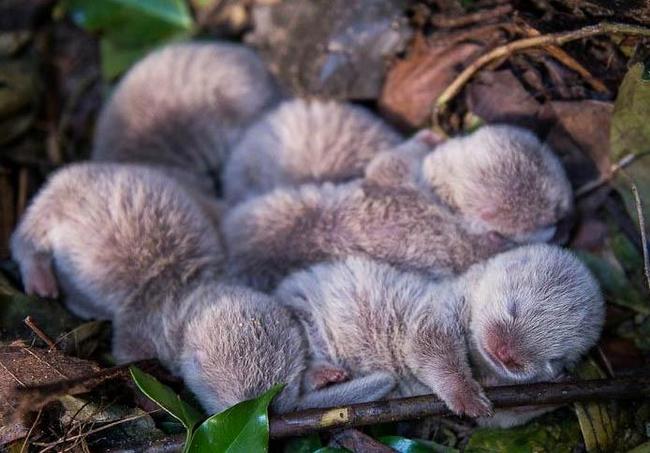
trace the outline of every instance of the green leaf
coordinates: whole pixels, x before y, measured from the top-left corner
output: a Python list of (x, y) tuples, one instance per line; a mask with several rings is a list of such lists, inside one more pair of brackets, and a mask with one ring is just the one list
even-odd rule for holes
[(457, 453), (459, 450), (429, 441), (404, 438), (399, 436), (385, 436), (377, 439), (382, 443), (390, 447), (400, 453)]
[(624, 169), (625, 174), (618, 173), (614, 181), (614, 185), (623, 198), (628, 211), (633, 218), (638, 220), (635, 200), (631, 188), (631, 181), (637, 186), (642, 203), (646, 205), (650, 199), (650, 134), (650, 81), (643, 79), (647, 71), (644, 63), (637, 63), (629, 69), (621, 84), (614, 107), (610, 133), (610, 140), (612, 157), (615, 161), (632, 154), (637, 158)]
[(323, 447), (314, 451), (313, 453), (346, 453), (350, 452), (350, 450), (342, 448), (324, 447)]
[(157, 379), (134, 366), (129, 367), (132, 378), (140, 390), (149, 398), (175, 418), (179, 420), (186, 429), (186, 445), (191, 437), (193, 429), (203, 418), (202, 414), (196, 409), (182, 400), (173, 390), (158, 381)]
[(101, 34), (100, 46), (102, 59), (102, 70), (105, 78), (110, 80), (124, 71), (134, 62), (153, 48), (170, 40), (189, 37), (195, 27), (187, 4), (182, 0), (67, 0), (67, 9), (76, 23), (87, 30)]
[(197, 428), (192, 437), (188, 452), (208, 452), (212, 453), (229, 452), (264, 452), (268, 450), (269, 429), (268, 412), (268, 407), (274, 397), (283, 389), (285, 385), (276, 385), (256, 399), (244, 401), (226, 410), (207, 419)]
[[(617, 415), (611, 404), (603, 403), (591, 402), (589, 403), (573, 403), (585, 444), (587, 452), (597, 451), (613, 451), (616, 440), (617, 422)], [(602, 379), (607, 377), (606, 373), (595, 363), (593, 359), (589, 358), (582, 362), (574, 374), (578, 379)]]
[(508, 429), (488, 428), (480, 428), (474, 431), (464, 451), (468, 453), (535, 453), (539, 452), (572, 453), (580, 442), (581, 436), (577, 421), (565, 410), (560, 413), (550, 414), (534, 422), (521, 426)]

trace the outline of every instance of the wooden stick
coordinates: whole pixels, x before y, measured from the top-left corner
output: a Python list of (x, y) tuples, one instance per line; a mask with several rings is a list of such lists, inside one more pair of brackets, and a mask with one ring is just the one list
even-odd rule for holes
[[(270, 438), (281, 438), (302, 436), (316, 431), (349, 428), (414, 419), (427, 416), (438, 416), (451, 414), (445, 404), (434, 395), (422, 396), (359, 404), (342, 407), (302, 411), (288, 414), (272, 416), (270, 420)], [(632, 376), (618, 378), (556, 383), (544, 383), (486, 388), (486, 393), (496, 408), (507, 408), (534, 405), (560, 405), (583, 401), (638, 399), (650, 397), (650, 370)], [(130, 445), (128, 449), (120, 447), (107, 451), (111, 453), (124, 453), (136, 450), (145, 453), (152, 453), (160, 451), (182, 450), (185, 435), (173, 435), (154, 442), (149, 441), (141, 445)]]
[(520, 39), (498, 47), (481, 56), (461, 72), (451, 84), (441, 93), (436, 102), (435, 113), (443, 111), (448, 103), (457, 95), (467, 82), (482, 68), (494, 60), (509, 56), (518, 51), (535, 47), (542, 47), (550, 45), (561, 45), (571, 41), (606, 34), (620, 34), (644, 36), (650, 36), (650, 29), (635, 25), (604, 22), (599, 24), (587, 26), (577, 30), (544, 35), (528, 38)]
[[(450, 415), (450, 412), (443, 401), (432, 395), (359, 404), (342, 407), (304, 411), (281, 415), (272, 418), (270, 422), (271, 437), (276, 438), (299, 436), (319, 430), (347, 428), (413, 419), (428, 416)], [(531, 405), (558, 405), (581, 401), (621, 399), (637, 399), (650, 395), (650, 372), (644, 376), (560, 383), (548, 383), (495, 387), (486, 389), (486, 394), (496, 408), (506, 408)]]
[(40, 339), (46, 343), (51, 350), (58, 349), (56, 343), (37, 325), (31, 316), (27, 316), (24, 320), (24, 322)]

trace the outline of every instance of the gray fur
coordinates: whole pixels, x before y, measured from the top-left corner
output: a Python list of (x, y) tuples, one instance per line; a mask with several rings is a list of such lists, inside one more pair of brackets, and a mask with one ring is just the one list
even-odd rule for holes
[[(474, 266), (457, 278), (433, 282), (417, 275), (401, 272), (388, 265), (357, 258), (349, 258), (341, 262), (320, 264), (294, 274), (283, 281), (274, 294), (301, 319), (307, 333), (313, 361), (325, 361), (352, 371), (354, 379), (376, 372), (387, 372), (396, 377), (398, 384), (393, 395), (410, 396), (432, 391), (442, 398), (454, 412), (476, 416), (489, 414), (491, 405), (484, 395), (478, 382), (491, 385), (550, 380), (558, 378), (566, 366), (573, 363), (597, 342), (604, 320), (604, 303), (597, 283), (583, 264), (568, 251), (550, 245), (533, 245), (506, 252)], [(506, 343), (520, 363), (512, 370), (489, 358), (486, 351), (494, 346), (495, 341)], [(499, 411), (496, 419), (479, 419), (486, 424), (511, 425), (525, 422), (536, 413), (515, 414)], [(497, 327), (501, 336), (493, 337)], [(472, 378), (470, 363), (475, 372)]]
[(304, 183), (343, 182), (362, 176), (367, 163), (380, 151), (393, 148), (402, 141), (399, 135), (380, 119), (364, 108), (341, 102), (300, 99), (285, 101), (247, 130), (242, 139), (234, 149), (224, 171), (224, 191), (227, 201), (233, 204), (282, 186), (296, 186)]
[(341, 185), (324, 184), (320, 186), (305, 185), (297, 189), (280, 189), (240, 204), (226, 213), (222, 227), (222, 231), (230, 259), (229, 272), (260, 288), (272, 288), (288, 272), (317, 262), (355, 255), (365, 256), (389, 263), (405, 269), (424, 272), (437, 277), (451, 275), (464, 270), (470, 265), (501, 251), (509, 246), (507, 242), (488, 234), (478, 235), (470, 233), (454, 214), (423, 191), (409, 187), (388, 188), (356, 181)]
[[(113, 320), (113, 353), (119, 363), (156, 357), (173, 372), (183, 377), (207, 410), (216, 412), (243, 400), (256, 396), (276, 383), (286, 383), (287, 387), (273, 403), (281, 411), (304, 407), (361, 402), (369, 397), (383, 397), (395, 383), (389, 378), (365, 378), (322, 389), (307, 388), (303, 394), (301, 387), (306, 368), (305, 342), (300, 326), (288, 311), (270, 297), (246, 288), (227, 285), (218, 280), (223, 273), (224, 252), (212, 224), (195, 200), (181, 186), (154, 169), (136, 165), (91, 163), (68, 166), (54, 174), (33, 201), (12, 237), (12, 253), (20, 267), (27, 292), (47, 296), (56, 296), (60, 287), (68, 307), (80, 316)], [(333, 366), (319, 363), (310, 369), (331, 371)], [(368, 389), (368, 396), (359, 389)]]
[(423, 159), (421, 168), (420, 183), (431, 189), (454, 211), (459, 212), (475, 233), (493, 231), (505, 237), (521, 243), (546, 242), (553, 237), (558, 222), (570, 215), (573, 209), (573, 196), (570, 184), (558, 157), (529, 131), (513, 126), (492, 125), (482, 127), (475, 132), (464, 137), (454, 138), (438, 146)]
[(157, 166), (184, 184), (202, 193), (214, 193), (219, 173), (231, 147), (248, 125), (278, 97), (275, 84), (260, 58), (251, 50), (237, 44), (205, 43), (172, 44), (151, 53), (133, 67), (123, 78), (101, 113), (96, 127), (93, 160), (143, 163)]

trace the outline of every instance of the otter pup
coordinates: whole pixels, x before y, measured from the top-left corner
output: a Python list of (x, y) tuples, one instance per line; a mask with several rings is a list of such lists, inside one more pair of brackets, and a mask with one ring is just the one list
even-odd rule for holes
[(294, 99), (283, 102), (248, 129), (234, 149), (224, 169), (224, 193), (228, 202), (234, 204), (281, 186), (296, 186), (304, 183), (343, 182), (362, 176), (367, 163), (380, 151), (393, 148), (403, 141), (399, 135), (380, 119), (364, 108), (341, 102), (300, 99)]
[[(549, 245), (531, 245), (506, 252), (474, 266), (459, 277), (435, 282), (418, 275), (401, 272), (388, 265), (359, 258), (349, 258), (343, 261), (317, 265), (289, 276), (277, 288), (275, 295), (299, 317), (308, 335), (312, 362), (322, 361), (350, 370), (354, 378), (381, 371), (395, 375), (398, 384), (392, 395), (407, 396), (435, 392), (454, 413), (488, 417), (491, 406), (478, 382), (488, 382), (492, 385), (552, 380), (596, 343), (604, 321), (604, 304), (597, 282), (582, 263), (568, 251)], [(509, 411), (498, 411), (496, 419), (483, 418), (483, 422), (506, 426), (527, 421), (534, 413), (523, 414), (514, 419)], [(473, 378), (470, 363), (476, 372)]]
[(220, 171), (231, 147), (245, 128), (266, 108), (277, 99), (278, 95), (274, 81), (261, 60), (252, 50), (237, 44), (204, 42), (172, 44), (151, 53), (131, 68), (121, 81), (100, 114), (95, 134), (92, 160), (141, 163), (160, 166), (164, 171), (198, 192), (215, 194)]
[(252, 398), (278, 382), (287, 385), (274, 406), (281, 410), (365, 401), (369, 398), (380, 398), (392, 389), (394, 382), (391, 376), (378, 374), (321, 389), (303, 376), (315, 374), (326, 383), (344, 381), (348, 376), (341, 370), (323, 363), (305, 370), (305, 346), (300, 327), (287, 310), (270, 297), (246, 288), (229, 285), (218, 281), (224, 269), (223, 249), (217, 234), (195, 200), (179, 185), (154, 169), (133, 165), (91, 163), (72, 165), (56, 172), (31, 204), (12, 237), (12, 253), (20, 267), (26, 291), (46, 297), (55, 297), (61, 288), (66, 305), (78, 316), (113, 320), (113, 353), (119, 362), (158, 357), (171, 371), (183, 377), (208, 411), (219, 411), (245, 399)]
[(228, 270), (232, 276), (260, 289), (270, 289), (290, 271), (323, 261), (354, 255), (364, 256), (395, 265), (403, 269), (424, 272), (435, 277), (449, 276), (465, 270), (472, 264), (495, 254), (511, 246), (509, 242), (495, 234), (474, 234), (449, 210), (423, 191), (409, 188), (388, 189), (374, 185), (364, 185), (360, 180), (341, 185), (325, 184), (320, 186), (306, 185), (296, 188), (277, 189), (270, 193), (241, 203), (227, 212), (222, 223), (222, 231), (229, 258)]
[(367, 178), (380, 185), (391, 187), (403, 185), (412, 185), (433, 193), (449, 208), (463, 218), (467, 226), (475, 233), (495, 232), (518, 243), (549, 242), (554, 236), (559, 222), (569, 217), (573, 209), (573, 196), (570, 184), (558, 157), (532, 133), (522, 128), (504, 125), (487, 125), (466, 136), (449, 139), (426, 152), (422, 151), (428, 143), (435, 142), (435, 138), (423, 131), (411, 139), (410, 153), (401, 149), (385, 152), (375, 158), (369, 165), (366, 171)]

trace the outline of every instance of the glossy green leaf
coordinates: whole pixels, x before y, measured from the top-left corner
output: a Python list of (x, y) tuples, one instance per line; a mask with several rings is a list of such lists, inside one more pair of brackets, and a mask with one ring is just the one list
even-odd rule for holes
[(343, 448), (323, 447), (314, 451), (313, 453), (345, 453), (350, 452), (350, 450)]
[(400, 453), (457, 453), (459, 450), (432, 442), (418, 439), (410, 439), (398, 436), (385, 436), (377, 439), (382, 443), (390, 447)]
[(169, 40), (189, 37), (194, 27), (193, 20), (185, 0), (67, 0), (67, 8), (75, 22), (86, 29), (101, 34), (101, 42), (102, 70), (105, 78), (112, 79), (126, 69), (135, 61), (156, 46)]
[(132, 378), (140, 390), (149, 398), (174, 417), (180, 421), (187, 430), (187, 440), (189, 440), (193, 429), (203, 418), (202, 414), (196, 409), (182, 400), (173, 390), (161, 383), (157, 379), (134, 366), (129, 367)]
[(285, 385), (276, 385), (256, 399), (244, 401), (228, 409), (205, 420), (196, 430), (193, 435), (187, 451), (192, 452), (210, 453), (233, 452), (264, 452), (268, 450), (269, 431), (268, 408), (273, 398), (283, 389)]

